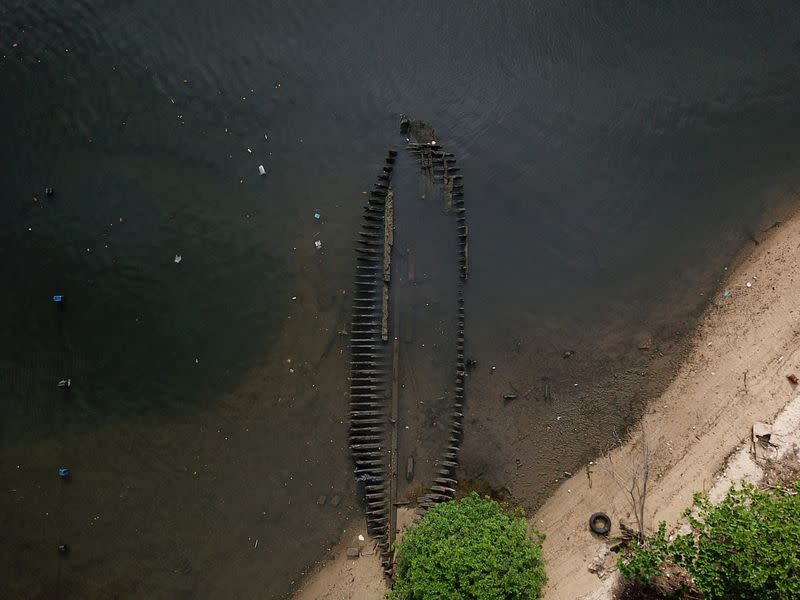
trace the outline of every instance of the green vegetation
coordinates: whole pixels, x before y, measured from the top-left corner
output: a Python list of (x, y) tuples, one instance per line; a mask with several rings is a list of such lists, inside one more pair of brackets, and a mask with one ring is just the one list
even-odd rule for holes
[(388, 598), (395, 600), (532, 600), (539, 598), (541, 588), (546, 578), (541, 553), (542, 534), (533, 531), (534, 539), (529, 536), (524, 516), (510, 514), (498, 503), (488, 498), (482, 498), (474, 492), (466, 498), (441, 504), (431, 509), (418, 523), (407, 531), (396, 549), (398, 578)]
[[(731, 491), (720, 504), (714, 506), (706, 495), (696, 494), (691, 508), (684, 512), (693, 531), (669, 540), (666, 534), (666, 524), (662, 522), (657, 533), (642, 544), (634, 543), (626, 556), (620, 557), (619, 568), (624, 578), (638, 585), (653, 586), (663, 593), (668, 588), (672, 597), (683, 598), (688, 591), (701, 592), (705, 600), (750, 600), (754, 598), (769, 600), (800, 598), (800, 481), (790, 487), (766, 491), (749, 484)], [(682, 589), (664, 587), (665, 572), (675, 573), (676, 568), (691, 575), (682, 580)], [(652, 585), (660, 580), (661, 585)]]

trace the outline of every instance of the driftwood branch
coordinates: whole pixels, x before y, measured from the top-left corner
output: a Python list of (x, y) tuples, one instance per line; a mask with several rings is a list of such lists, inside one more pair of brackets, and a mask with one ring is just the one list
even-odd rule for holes
[(646, 535), (646, 505), (649, 492), (649, 483), (652, 467), (653, 458), (651, 438), (648, 431), (642, 429), (640, 444), (640, 451), (633, 453), (628, 464), (621, 464), (613, 459), (613, 453), (608, 452), (608, 470), (616, 484), (624, 492), (627, 503), (634, 517), (638, 531), (635, 531), (628, 527), (622, 528), (625, 533), (643, 542)]

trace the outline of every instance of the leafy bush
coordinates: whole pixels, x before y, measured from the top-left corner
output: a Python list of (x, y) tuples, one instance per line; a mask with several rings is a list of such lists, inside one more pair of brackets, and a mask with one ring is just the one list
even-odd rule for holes
[(750, 600), (754, 598), (769, 600), (800, 598), (800, 481), (788, 489), (779, 488), (772, 493), (748, 484), (730, 491), (720, 504), (714, 505), (705, 494), (695, 494), (693, 506), (684, 513), (693, 531), (670, 540), (666, 536), (666, 524), (662, 522), (657, 532), (642, 545), (634, 543), (628, 554), (620, 558), (619, 567), (623, 577), (647, 585), (661, 575), (667, 566), (676, 565), (686, 569), (694, 579), (694, 584), (706, 600)]
[(395, 600), (536, 600), (546, 579), (541, 552), (542, 533), (534, 532), (535, 540), (528, 535), (526, 522), (523, 516), (509, 514), (499, 503), (487, 498), (483, 499), (474, 493), (459, 501), (453, 501), (434, 506), (418, 524), (408, 529), (396, 549), (398, 577), (389, 598)]

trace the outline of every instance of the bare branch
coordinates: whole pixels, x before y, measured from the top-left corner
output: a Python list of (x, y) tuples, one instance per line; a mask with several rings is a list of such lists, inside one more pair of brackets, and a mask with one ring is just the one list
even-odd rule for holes
[(624, 465), (614, 461), (613, 452), (607, 453), (608, 470), (616, 484), (625, 494), (626, 500), (634, 517), (638, 531), (635, 535), (640, 541), (644, 540), (646, 529), (646, 507), (653, 456), (651, 445), (651, 435), (643, 428), (641, 432), (641, 439), (633, 444), (641, 445), (641, 452), (632, 452), (630, 462)]

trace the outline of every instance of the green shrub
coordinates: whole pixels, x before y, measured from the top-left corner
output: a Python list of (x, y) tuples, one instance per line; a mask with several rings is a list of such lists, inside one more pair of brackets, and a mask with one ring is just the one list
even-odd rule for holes
[(706, 600), (750, 600), (756, 598), (767, 600), (781, 600), (800, 597), (800, 481), (787, 490), (780, 488), (773, 492), (763, 491), (750, 484), (730, 491), (723, 501), (714, 506), (705, 494), (696, 494), (691, 508), (684, 511), (693, 532), (669, 540), (666, 535), (666, 524), (661, 522), (658, 532), (642, 545), (634, 543), (628, 554), (619, 559), (619, 568), (624, 578), (647, 584), (660, 575), (663, 567), (671, 563), (684, 568), (692, 575), (696, 586)]
[(428, 512), (416, 526), (410, 527), (396, 547), (397, 567), (397, 580), (389, 598), (395, 600), (532, 600), (539, 598), (541, 588), (546, 578), (541, 553), (542, 534), (534, 532), (535, 540), (528, 535), (526, 522), (523, 516), (508, 514), (500, 504), (487, 498), (483, 499), (474, 492), (466, 498), (437, 505)]

